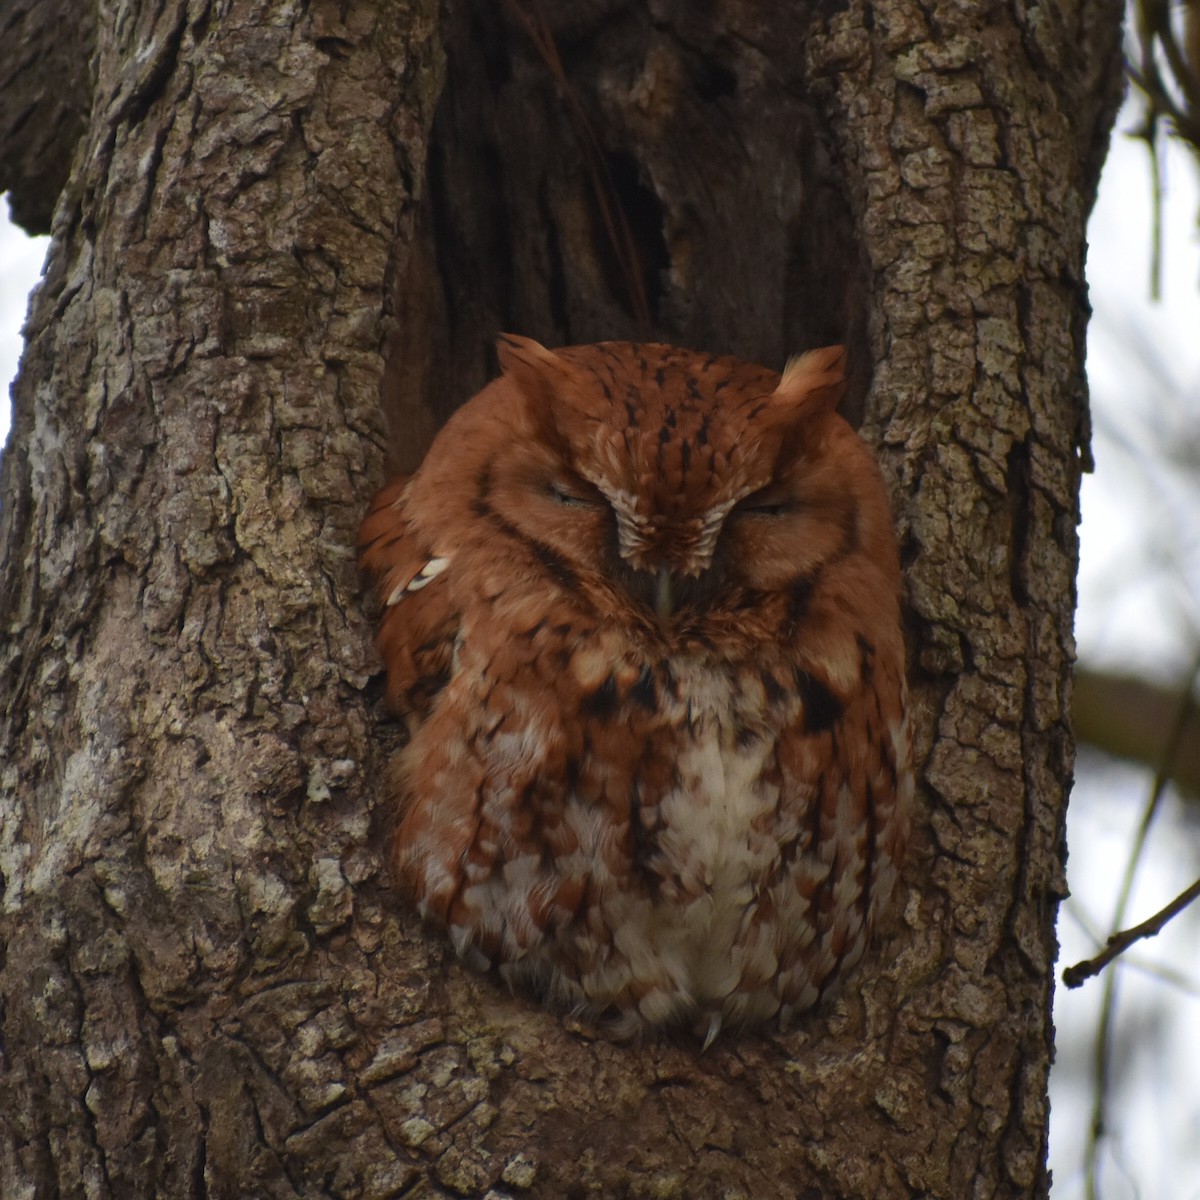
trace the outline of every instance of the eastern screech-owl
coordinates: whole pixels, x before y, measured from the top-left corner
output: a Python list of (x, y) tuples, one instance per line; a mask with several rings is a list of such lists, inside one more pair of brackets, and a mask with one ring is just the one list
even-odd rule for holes
[(384, 607), (379, 638), (390, 703), (407, 718), (411, 739), (395, 763), (398, 873), (421, 913), (445, 927), (463, 958), (614, 1023), (621, 1031), (684, 1022), (710, 1039), (722, 1025), (755, 1023), (807, 1009), (861, 957), (872, 925), (893, 895), (913, 802), (895, 537), (881, 476), (867, 448), (834, 409), (844, 387), (841, 346), (806, 353), (779, 374), (740, 361), (658, 345), (607, 343), (550, 351), (532, 340), (507, 335), (497, 344), (503, 373), (450, 419), (413, 477), (393, 481), (377, 495), (361, 529), (361, 563), (376, 581)]

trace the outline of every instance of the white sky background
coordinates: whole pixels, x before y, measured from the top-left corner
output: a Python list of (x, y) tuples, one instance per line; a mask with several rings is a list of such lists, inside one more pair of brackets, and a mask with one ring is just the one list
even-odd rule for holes
[[(1149, 157), (1145, 144), (1116, 133), (1089, 228), (1088, 276), (1094, 312), (1087, 343), (1097, 471), (1083, 481), (1077, 636), (1080, 658), (1090, 666), (1142, 673), (1178, 684), (1200, 649), (1200, 188), (1195, 158), (1173, 142), (1161, 154), (1163, 185), (1161, 302), (1149, 300), (1152, 226)], [(1102, 1200), (1200, 1200), (1200, 912), (1195, 905), (1157, 937), (1130, 950), (1118, 974), (1105, 1141), (1098, 1192)], [(1092, 754), (1081, 755), (1068, 818), (1070, 899), (1060, 915), (1061, 967), (1094, 954), (1107, 936), (1129, 850), (1152, 787), (1151, 773)], [(1055, 1200), (1084, 1200), (1083, 1155), (1089, 1123), (1097, 1021), (1104, 977), (1069, 992), (1059, 984), (1056, 997), (1057, 1060), (1051, 1079), (1052, 1110), (1050, 1148)], [(1200, 875), (1200, 809), (1168, 791), (1151, 830), (1124, 925), (1130, 927), (1156, 913)], [(1133, 128), (1136, 116), (1126, 107), (1117, 130)]]
[[(1164, 155), (1163, 296), (1159, 305), (1149, 301), (1151, 219), (1148, 157), (1144, 146), (1118, 134), (1114, 138), (1090, 232), (1089, 276), (1094, 314), (1089, 337), (1089, 370), (1095, 416), (1096, 473), (1084, 481), (1078, 636), (1081, 657), (1093, 666), (1138, 667), (1169, 682), (1178, 680), (1200, 645), (1200, 239), (1196, 233), (1200, 199), (1195, 163), (1174, 146)], [(1193, 911), (1130, 955), (1130, 966), (1122, 967), (1115, 1025), (1109, 1151), (1104, 1157), (1102, 1200), (1200, 1200), (1200, 915)], [(1143, 772), (1093, 756), (1082, 758), (1069, 818), (1071, 900), (1062, 913), (1062, 965), (1090, 955), (1107, 930), (1124, 861), (1151, 782)], [(1075, 992), (1057, 991), (1058, 1060), (1052, 1079), (1051, 1157), (1055, 1200), (1083, 1200), (1081, 1157), (1088, 1121), (1094, 1032), (1102, 981), (1096, 979)], [(1170, 794), (1154, 828), (1129, 909), (1130, 925), (1153, 913), (1200, 874), (1200, 818)], [(7, 202), (0, 213), (0, 383), (15, 375), (28, 292), (40, 274), (47, 239), (29, 239), (7, 223)], [(0, 402), (0, 440), (8, 433), (8, 404)], [(1174, 975), (1167, 982), (1146, 970), (1156, 964)], [(1191, 462), (1181, 450), (1191, 440)], [(1118, 128), (1134, 123), (1126, 112)]]
[(40, 277), (48, 242), (48, 237), (30, 238), (10, 222), (7, 192), (0, 199), (0, 389), (0, 446), (6, 441), (10, 419), (9, 386), (16, 374), (22, 346), (21, 331), (27, 309), (28, 293)]

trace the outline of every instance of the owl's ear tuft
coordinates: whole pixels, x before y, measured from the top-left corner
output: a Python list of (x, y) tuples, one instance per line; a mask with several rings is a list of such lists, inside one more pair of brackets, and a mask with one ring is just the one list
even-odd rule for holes
[(504, 377), (510, 381), (524, 400), (529, 414), (546, 439), (554, 443), (562, 440), (555, 421), (556, 402), (566, 394), (575, 378), (574, 369), (570, 363), (535, 340), (519, 335), (504, 333), (496, 341), (497, 354)]
[(548, 371), (552, 373), (565, 367), (564, 361), (536, 340), (516, 334), (502, 333), (497, 338), (496, 349), (502, 371), (520, 381), (531, 372), (540, 374)]
[(506, 333), (500, 335), (496, 342), (496, 349), (503, 374), (510, 379), (529, 400), (535, 403), (549, 403), (573, 376), (570, 363), (532, 338)]
[(833, 411), (845, 392), (845, 348), (839, 344), (811, 351), (788, 360), (779, 384), (772, 396), (772, 404), (788, 417), (812, 416)]

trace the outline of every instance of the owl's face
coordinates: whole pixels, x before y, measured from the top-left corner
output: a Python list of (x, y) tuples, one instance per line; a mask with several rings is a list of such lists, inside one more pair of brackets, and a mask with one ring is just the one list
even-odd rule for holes
[(526, 339), (508, 338), (500, 342), (505, 385), (524, 412), (511, 445), (490, 458), (487, 505), (525, 539), (547, 569), (601, 578), (667, 620), (676, 610), (718, 607), (810, 580), (823, 564), (871, 542), (875, 523), (890, 538), (890, 521), (865, 447), (833, 409), (841, 393), (841, 350), (818, 351), (792, 364), (783, 377), (742, 362), (664, 347), (611, 343), (551, 352)]

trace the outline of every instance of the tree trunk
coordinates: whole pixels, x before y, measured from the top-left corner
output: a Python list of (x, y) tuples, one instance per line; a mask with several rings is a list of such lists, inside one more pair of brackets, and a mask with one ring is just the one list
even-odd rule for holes
[[(1054, 926), (1062, 872), (1078, 470), (1085, 451), (1083, 229), (1119, 87), (1120, 4), (725, 3), (464, 3), (264, 0), (123, 2), (98, 9), (92, 70), (62, 83), (91, 90), (91, 110), (55, 215), (47, 278), (35, 296), (2, 481), (0, 808), (0, 1196), (47, 1196), (1023, 1197), (1043, 1194)], [(891, 481), (909, 575), (912, 671), (923, 808), (902, 917), (846, 988), (792, 1033), (722, 1037), (705, 1055), (686, 1037), (621, 1046), (461, 968), (394, 900), (381, 850), (388, 826), (374, 790), (399, 733), (386, 718), (353, 563), (354, 527), (385, 466), (414, 464), (437, 424), (489, 374), (489, 338), (504, 327), (554, 344), (633, 336), (680, 342), (778, 365), (789, 351), (845, 338), (855, 364), (851, 402)]]

